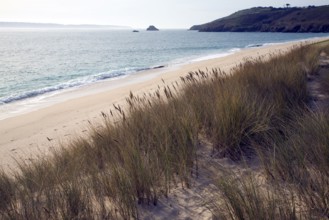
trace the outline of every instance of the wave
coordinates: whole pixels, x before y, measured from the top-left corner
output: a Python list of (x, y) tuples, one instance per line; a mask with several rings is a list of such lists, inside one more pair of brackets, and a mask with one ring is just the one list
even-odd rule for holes
[(297, 42), (302, 40), (296, 40), (294, 41), (288, 40), (286, 41), (278, 42), (264, 43), (250, 44), (245, 47), (246, 48), (254, 48), (266, 46), (277, 45), (283, 44), (289, 42)]
[(152, 68), (126, 68), (126, 69), (118, 71), (113, 71), (105, 72), (89, 76), (82, 77), (72, 80), (65, 82), (52, 86), (50, 86), (38, 89), (21, 93), (11, 95), (6, 97), (0, 98), (0, 105), (7, 104), (14, 102), (39, 96), (67, 89), (80, 87), (86, 85), (100, 81), (104, 81), (105, 80), (118, 78), (123, 76), (150, 69), (154, 69)]
[(250, 44), (245, 47), (246, 48), (252, 48), (265, 46), (266, 45), (261, 43), (259, 44)]
[(241, 48), (232, 48), (226, 51), (224, 51), (220, 53), (208, 55), (201, 57), (193, 59), (192, 62), (204, 61), (207, 60), (223, 57), (233, 54), (241, 50)]

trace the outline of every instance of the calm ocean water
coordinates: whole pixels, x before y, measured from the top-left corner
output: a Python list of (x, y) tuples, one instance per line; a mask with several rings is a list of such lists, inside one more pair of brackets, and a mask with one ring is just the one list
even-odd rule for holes
[(193, 31), (179, 30), (167, 30), (156, 32), (150, 32), (142, 31), (138, 33), (134, 33), (129, 30), (41, 30), (34, 29), (26, 30), (8, 30), (2, 29), (0, 33), (0, 108), (15, 102), (43, 96), (103, 80), (112, 79), (162, 65), (167, 66), (229, 54), (243, 48), (263, 45), (273, 43), (279, 43), (317, 37), (328, 36), (328, 34), (313, 34), (263, 33), (201, 33)]

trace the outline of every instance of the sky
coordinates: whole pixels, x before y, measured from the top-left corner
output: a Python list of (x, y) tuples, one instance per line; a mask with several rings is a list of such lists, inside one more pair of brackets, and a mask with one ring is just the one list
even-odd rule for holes
[(263, 6), (283, 7), (288, 3), (292, 6), (325, 5), (329, 5), (329, 0), (230, 0), (0, 0), (0, 21), (25, 22), (50, 23), (71, 24), (91, 24), (128, 26), (134, 28), (145, 28), (151, 24), (161, 29), (168, 28), (188, 28), (193, 25), (205, 23), (231, 14), (236, 11), (252, 7)]

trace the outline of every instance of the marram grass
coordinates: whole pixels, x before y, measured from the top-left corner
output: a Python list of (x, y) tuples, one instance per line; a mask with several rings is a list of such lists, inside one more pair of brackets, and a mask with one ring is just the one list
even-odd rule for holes
[(0, 219), (139, 219), (138, 204), (157, 205), (159, 199), (168, 196), (174, 187), (191, 187), (191, 179), (198, 177), (199, 167), (198, 152), (200, 144), (200, 137), (205, 138), (212, 144), (215, 155), (237, 161), (257, 157), (264, 162), (262, 169), (270, 187), (258, 188), (258, 183), (253, 176), (232, 178), (228, 175), (220, 177), (219, 181), (214, 177), (218, 189), (219, 197), (212, 209), (214, 216), (231, 219), (287, 219), (328, 218), (328, 144), (326, 135), (329, 133), (328, 114), (310, 116), (307, 104), (309, 96), (306, 85), (307, 75), (316, 71), (317, 66), (316, 59), (324, 45), (296, 47), (291, 52), (277, 56), (273, 55), (267, 60), (258, 59), (246, 61), (227, 74), (218, 69), (205, 72), (201, 71), (190, 73), (179, 82), (169, 85), (161, 85), (156, 92), (137, 97), (130, 93), (125, 107), (114, 105), (108, 114), (102, 112), (103, 123), (101, 127), (91, 127), (88, 139), (77, 138), (51, 156), (29, 163), (19, 163), (19, 169), (14, 175), (0, 172)]

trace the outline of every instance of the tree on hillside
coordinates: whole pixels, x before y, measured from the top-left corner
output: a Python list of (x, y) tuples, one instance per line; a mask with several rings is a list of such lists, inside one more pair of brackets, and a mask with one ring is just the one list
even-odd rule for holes
[(287, 2), (286, 7), (289, 8), (290, 6), (289, 2), (288, 4)]

